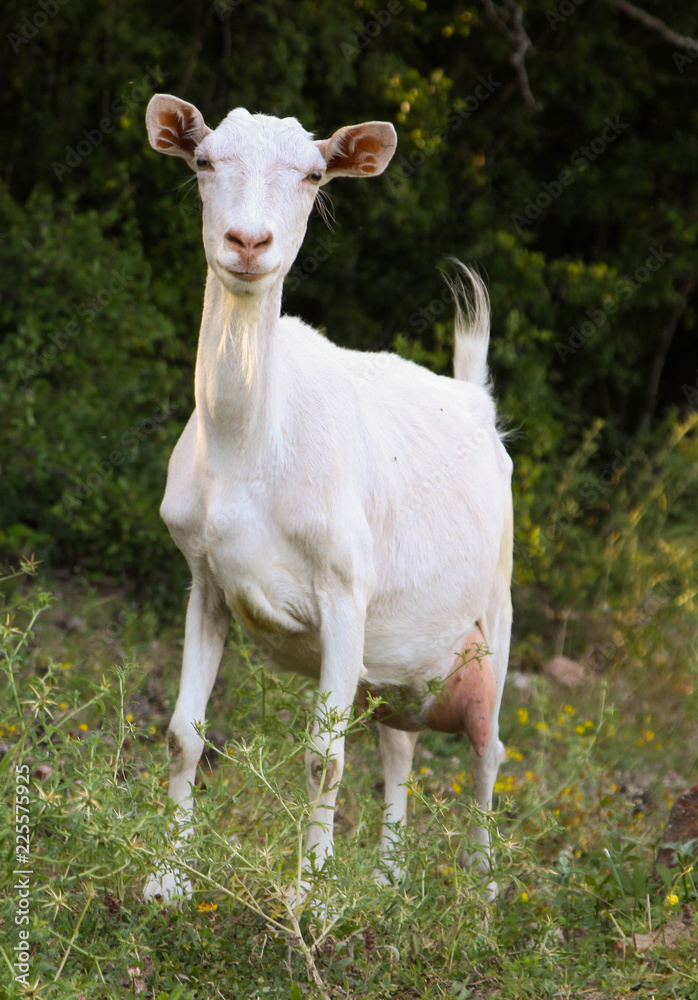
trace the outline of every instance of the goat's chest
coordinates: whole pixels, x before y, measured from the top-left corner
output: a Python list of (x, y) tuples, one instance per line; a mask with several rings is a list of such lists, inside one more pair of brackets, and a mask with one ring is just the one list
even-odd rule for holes
[(231, 491), (207, 504), (203, 524), (203, 546), (206, 563), (217, 584), (224, 593), (229, 606), (243, 628), (253, 636), (276, 634), (288, 638), (316, 629), (318, 615), (312, 587), (312, 571), (297, 540), (289, 536), (282, 520), (270, 511), (266, 491), (253, 483)]
[(319, 628), (319, 612), (313, 587), (314, 571), (311, 538), (314, 534), (317, 515), (313, 502), (295, 503), (288, 490), (275, 485), (273, 475), (252, 475), (220, 468), (203, 459), (196, 437), (196, 419), (195, 415), (175, 449), (170, 464), (167, 487), (161, 513), (175, 542), (187, 559), (194, 575), (206, 575), (224, 595), (226, 603), (244, 630), (256, 641), (271, 641), (273, 650), (277, 648), (275, 637), (284, 649), (294, 646), (293, 637), (311, 645)]

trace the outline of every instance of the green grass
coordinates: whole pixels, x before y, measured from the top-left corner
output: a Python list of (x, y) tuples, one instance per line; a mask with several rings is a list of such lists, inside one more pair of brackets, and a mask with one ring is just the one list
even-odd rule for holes
[[(678, 867), (652, 876), (656, 848), (672, 799), (696, 780), (695, 667), (683, 635), (672, 639), (686, 656), (661, 672), (667, 653), (666, 628), (655, 615), (626, 631), (621, 671), (609, 668), (573, 694), (555, 689), (540, 674), (528, 673), (525, 690), (508, 686), (500, 725), (509, 756), (500, 773), (492, 825), (500, 897), (491, 908), (483, 900), (481, 879), (457, 866), (472, 811), (468, 746), (462, 738), (426, 733), (419, 742), (410, 789), (410, 826), (402, 842), (407, 876), (398, 886), (378, 887), (372, 879), (381, 819), (380, 774), (375, 734), (369, 722), (357, 719), (348, 736), (347, 767), (338, 805), (336, 858), (313, 877), (313, 901), (295, 908), (288, 893), (298, 879), (300, 848), (309, 813), (303, 785), (303, 759), (314, 692), (303, 680), (267, 674), (238, 636), (231, 639), (209, 710), (209, 746), (200, 770), (194, 832), (183, 848), (173, 849), (167, 836), (174, 816), (167, 799), (164, 731), (175, 699), (183, 622), (162, 626), (153, 610), (132, 605), (124, 593), (67, 580), (52, 580), (56, 601), (43, 594), (34, 581), (6, 581), (8, 616), (2, 624), (4, 704), (0, 716), (0, 781), (6, 805), (0, 825), (3, 860), (0, 899), (0, 979), (9, 995), (98, 1000), (136, 996), (167, 998), (434, 998), (698, 998), (694, 908), (698, 894), (689, 850)], [(29, 769), (31, 848), (27, 924), (16, 925), (14, 782), (24, 764)], [(141, 903), (140, 892), (155, 859), (165, 854), (192, 872), (194, 898), (168, 908)], [(28, 930), (30, 990), (13, 982), (12, 955), (21, 929)], [(514, 646), (513, 666), (530, 661), (537, 639), (530, 629)], [(648, 931), (660, 932), (654, 945), (641, 955), (635, 946)]]

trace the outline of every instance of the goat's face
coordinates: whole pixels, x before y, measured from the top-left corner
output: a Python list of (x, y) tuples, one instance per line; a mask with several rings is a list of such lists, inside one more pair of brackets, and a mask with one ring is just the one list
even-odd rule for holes
[(263, 115), (252, 115), (242, 108), (231, 111), (214, 132), (206, 126), (199, 111), (192, 105), (168, 95), (154, 95), (145, 114), (150, 143), (158, 151), (183, 157), (197, 174), (203, 205), (203, 239), (208, 264), (227, 288), (236, 295), (260, 294), (290, 270), (305, 235), (308, 218), (320, 187), (336, 176), (372, 176), (382, 173), (394, 153), (397, 138), (390, 123), (372, 122), (342, 128), (327, 140), (317, 141), (293, 118), (280, 119)]

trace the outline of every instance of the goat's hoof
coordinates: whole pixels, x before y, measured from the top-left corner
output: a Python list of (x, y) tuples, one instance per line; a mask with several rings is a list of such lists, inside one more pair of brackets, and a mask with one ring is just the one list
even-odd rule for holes
[(192, 896), (192, 885), (190, 880), (177, 871), (168, 870), (149, 876), (143, 891), (144, 902), (154, 901), (169, 904)]

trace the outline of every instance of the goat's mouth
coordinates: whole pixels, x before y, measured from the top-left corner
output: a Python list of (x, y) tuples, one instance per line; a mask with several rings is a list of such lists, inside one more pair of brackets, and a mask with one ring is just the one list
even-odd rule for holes
[(268, 271), (255, 271), (241, 270), (221, 264), (220, 265), (227, 273), (244, 282), (256, 282), (273, 273), (278, 270), (278, 266)]

